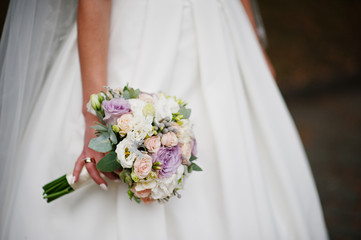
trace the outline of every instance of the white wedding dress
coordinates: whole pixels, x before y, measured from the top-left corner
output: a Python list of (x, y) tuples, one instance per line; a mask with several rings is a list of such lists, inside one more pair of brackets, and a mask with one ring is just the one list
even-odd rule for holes
[[(47, 78), (24, 131), (14, 160), (21, 168), (10, 196), (2, 196), (1, 239), (199, 239), (283, 239), (320, 240), (328, 238), (316, 189), (308, 163), (296, 129), (263, 56), (261, 49), (245, 12), (239, 0), (113, 0), (109, 58), (109, 86), (118, 87), (128, 83), (133, 87), (149, 92), (163, 91), (182, 98), (187, 101), (192, 109), (192, 118), (198, 143), (198, 162), (204, 172), (194, 172), (186, 182), (181, 199), (174, 198), (164, 205), (156, 203), (145, 205), (129, 201), (125, 184), (118, 185), (109, 181), (109, 190), (105, 193), (95, 184), (76, 191), (49, 204), (42, 198), (42, 185), (72, 170), (83, 146), (84, 119), (81, 112), (82, 96), (77, 44), (76, 22), (64, 40), (47, 74)], [(1, 174), (9, 170), (1, 168)]]

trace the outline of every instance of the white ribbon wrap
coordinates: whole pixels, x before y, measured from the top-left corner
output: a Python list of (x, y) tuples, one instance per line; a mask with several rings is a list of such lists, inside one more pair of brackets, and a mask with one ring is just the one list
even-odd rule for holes
[(73, 182), (73, 174), (72, 172), (67, 174), (66, 177), (67, 180), (69, 185), (75, 190), (87, 185), (92, 182), (91, 176), (89, 174), (85, 167), (83, 167), (79, 176), (79, 180), (75, 183), (71, 183)]

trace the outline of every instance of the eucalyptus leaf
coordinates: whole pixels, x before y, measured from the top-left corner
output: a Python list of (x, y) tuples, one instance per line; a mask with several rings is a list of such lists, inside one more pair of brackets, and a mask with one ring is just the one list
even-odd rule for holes
[(192, 170), (197, 171), (203, 171), (202, 168), (197, 165), (198, 164), (192, 163), (191, 166)]
[(197, 157), (192, 155), (189, 160), (191, 162), (192, 162), (197, 159)]
[(123, 93), (123, 98), (126, 100), (131, 98), (130, 95), (129, 91), (127, 90), (126, 89)]
[(88, 147), (98, 152), (103, 152), (101, 153), (110, 152), (108, 151), (112, 150), (112, 145), (109, 139), (109, 135), (106, 131), (106, 133), (103, 133), (99, 136), (95, 138), (91, 139), (91, 140), (89, 143)]
[(99, 133), (106, 131), (104, 132), (108, 132), (108, 129), (98, 125), (95, 125), (90, 127), (99, 132), (101, 132)]
[(98, 170), (105, 172), (112, 172), (120, 168), (121, 166), (117, 160), (117, 155), (113, 150), (106, 155), (98, 162), (96, 166)]
[(96, 114), (99, 120), (100, 121), (105, 124), (104, 120), (103, 119), (103, 115), (98, 111), (96, 111)]
[(107, 124), (107, 131), (109, 134), (110, 139), (113, 144), (117, 144), (118, 143), (117, 138), (113, 130), (112, 129), (111, 125)]
[(107, 94), (103, 91), (101, 91), (105, 96), (106, 101), (107, 100), (111, 100), (110, 99)]
[(129, 90), (130, 98), (136, 98), (135, 95), (135, 90), (132, 88)]
[(189, 119), (189, 118), (191, 114), (191, 109), (188, 109), (184, 107), (181, 107), (179, 111), (178, 112), (181, 116), (182, 114), (184, 119)]

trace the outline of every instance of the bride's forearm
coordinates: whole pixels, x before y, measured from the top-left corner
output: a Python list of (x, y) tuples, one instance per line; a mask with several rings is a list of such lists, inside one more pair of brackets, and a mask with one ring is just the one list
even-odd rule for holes
[(87, 115), (86, 105), (91, 94), (102, 90), (103, 86), (107, 85), (107, 63), (110, 26), (110, 18), (111, 0), (79, 0), (78, 5), (77, 19), (78, 35), (78, 44), (83, 93), (83, 111), (84, 115)]

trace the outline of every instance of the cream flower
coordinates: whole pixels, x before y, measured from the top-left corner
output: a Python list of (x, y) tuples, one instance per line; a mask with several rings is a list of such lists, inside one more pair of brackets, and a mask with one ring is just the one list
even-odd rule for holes
[(152, 136), (154, 137), (147, 138), (144, 142), (145, 147), (146, 147), (149, 152), (154, 153), (158, 152), (159, 149), (161, 145), (160, 138), (159, 136)]
[(183, 124), (180, 127), (180, 131), (177, 133), (179, 142), (184, 144), (193, 140), (191, 139), (194, 138), (194, 134), (192, 129), (192, 125), (188, 119), (186, 119), (182, 120)]
[(161, 143), (165, 146), (168, 147), (172, 147), (177, 145), (178, 143), (178, 139), (175, 133), (173, 132), (169, 132), (165, 134), (164, 134), (161, 139)]
[(134, 163), (134, 171), (137, 176), (139, 179), (143, 179), (151, 172), (152, 168), (152, 159), (148, 154), (147, 156), (146, 154), (141, 157), (137, 157), (137, 158)]
[(117, 120), (117, 125), (120, 129), (119, 133), (123, 136), (125, 135), (131, 130), (132, 126), (133, 115), (129, 113), (123, 115), (119, 118)]
[(192, 149), (192, 142), (189, 142), (181, 145), (182, 160), (182, 164), (189, 165), (190, 163), (189, 158), (190, 160)]
[(177, 135), (176, 133), (177, 137), (179, 137), (181, 132), (181, 128), (180, 125), (175, 122), (172, 122), (172, 127), (177, 130)]

